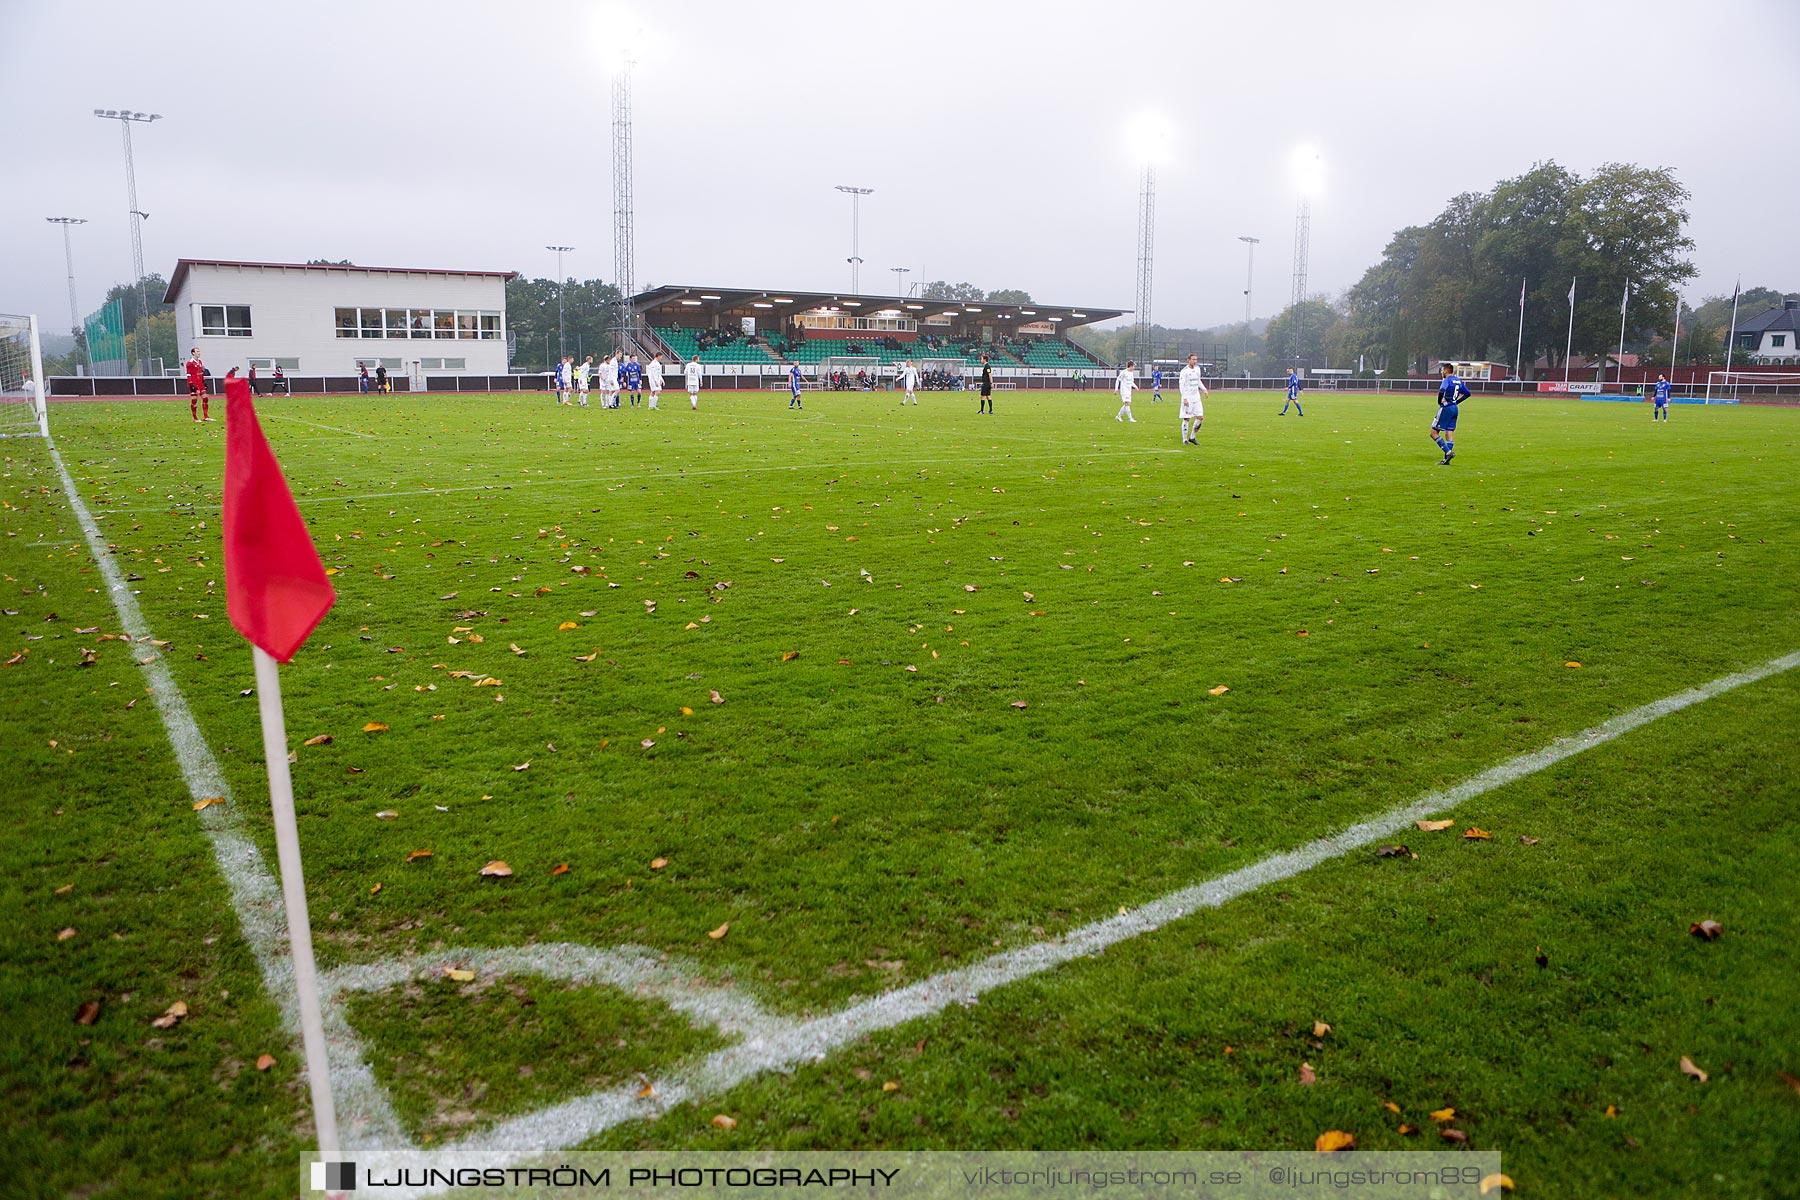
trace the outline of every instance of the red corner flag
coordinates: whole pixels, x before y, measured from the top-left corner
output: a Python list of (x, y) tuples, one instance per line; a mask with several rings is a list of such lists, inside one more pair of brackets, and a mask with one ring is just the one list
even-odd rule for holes
[(335, 601), (335, 594), (276, 459), (257, 420), (248, 382), (234, 377), (225, 381), (228, 400), (222, 522), (228, 615), (240, 634), (279, 662), (288, 663)]

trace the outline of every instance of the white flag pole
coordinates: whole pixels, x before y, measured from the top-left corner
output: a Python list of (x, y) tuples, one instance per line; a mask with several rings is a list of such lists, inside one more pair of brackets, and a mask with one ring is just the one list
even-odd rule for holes
[(1625, 336), (1626, 316), (1630, 290), (1629, 277), (1625, 283), (1621, 305), (1621, 321), (1618, 354), (1617, 358), (1618, 368), (1617, 380), (1623, 394), (1623, 345)]
[(1570, 307), (1568, 327), (1568, 336), (1565, 349), (1565, 365), (1564, 382), (1568, 384), (1570, 372), (1570, 356), (1572, 352), (1572, 336), (1575, 314), (1574, 299), (1577, 280), (1572, 278), (1571, 288), (1569, 294), (1569, 303)]
[(1515, 378), (1522, 378), (1522, 341), (1526, 290), (1526, 280), (1522, 276), (1518, 330), (1518, 339), (1515, 352), (1514, 372)]
[(1675, 383), (1680, 326), (1679, 322), (1682, 303), (1678, 295), (1675, 306), (1674, 327), (1671, 345), (1671, 361), (1669, 377), (1671, 384)]
[(335, 1156), (339, 1145), (303, 878), (277, 664), (261, 647), (253, 647), (255, 674), (287, 928), (301, 1022), (305, 1056), (320, 1153)]
[(1732, 314), (1728, 336), (1725, 369), (1729, 374), (1732, 364), (1732, 356), (1735, 343), (1735, 326), (1738, 313), (1739, 298), (1741, 289), (1741, 282), (1734, 287)]

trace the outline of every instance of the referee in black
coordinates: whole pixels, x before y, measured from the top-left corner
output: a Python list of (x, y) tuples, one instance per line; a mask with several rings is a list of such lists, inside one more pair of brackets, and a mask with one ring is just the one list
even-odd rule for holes
[(993, 412), (992, 399), (992, 371), (989, 356), (983, 352), (980, 356), (981, 367), (980, 382), (980, 399), (978, 403), (978, 413), (985, 411), (991, 416)]

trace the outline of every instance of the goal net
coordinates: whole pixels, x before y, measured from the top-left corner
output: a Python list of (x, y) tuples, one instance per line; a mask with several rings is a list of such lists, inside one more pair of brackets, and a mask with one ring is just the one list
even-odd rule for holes
[(30, 316), (0, 314), (0, 438), (33, 435), (48, 437), (47, 410), (37, 318)]
[(1708, 373), (1705, 398), (1708, 403), (1737, 400), (1747, 396), (1800, 396), (1800, 373), (1782, 373), (1762, 371), (1737, 371), (1715, 370)]

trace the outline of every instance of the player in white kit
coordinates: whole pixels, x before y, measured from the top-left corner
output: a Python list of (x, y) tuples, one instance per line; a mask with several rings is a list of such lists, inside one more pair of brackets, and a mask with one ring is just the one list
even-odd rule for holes
[(646, 367), (646, 374), (649, 390), (648, 408), (656, 411), (659, 407), (659, 399), (664, 383), (664, 367), (660, 360), (660, 356), (653, 354)]
[(696, 358), (689, 361), (684, 368), (685, 379), (690, 400), (691, 408), (697, 411), (703, 371), (700, 361)]
[(603, 406), (609, 408), (617, 408), (619, 404), (620, 381), (619, 376), (619, 355), (616, 351), (604, 360), (600, 368), (600, 384), (603, 395)]
[(590, 378), (593, 370), (592, 361), (592, 356), (587, 356), (581, 364), (576, 368), (576, 377), (579, 406), (588, 408), (589, 402)]
[(900, 376), (904, 391), (902, 406), (910, 402), (916, 407), (918, 403), (916, 396), (916, 391), (919, 381), (919, 371), (917, 367), (912, 361), (908, 360), (901, 365)]
[(1196, 354), (1190, 354), (1186, 365), (1180, 371), (1178, 381), (1180, 404), (1181, 435), (1184, 444), (1198, 444), (1196, 435), (1203, 421), (1203, 400), (1207, 392)]
[(1131, 408), (1133, 390), (1135, 385), (1135, 361), (1131, 360), (1119, 371), (1116, 378), (1116, 387), (1121, 399), (1121, 408), (1115, 417), (1116, 421), (1128, 421), (1136, 423)]

